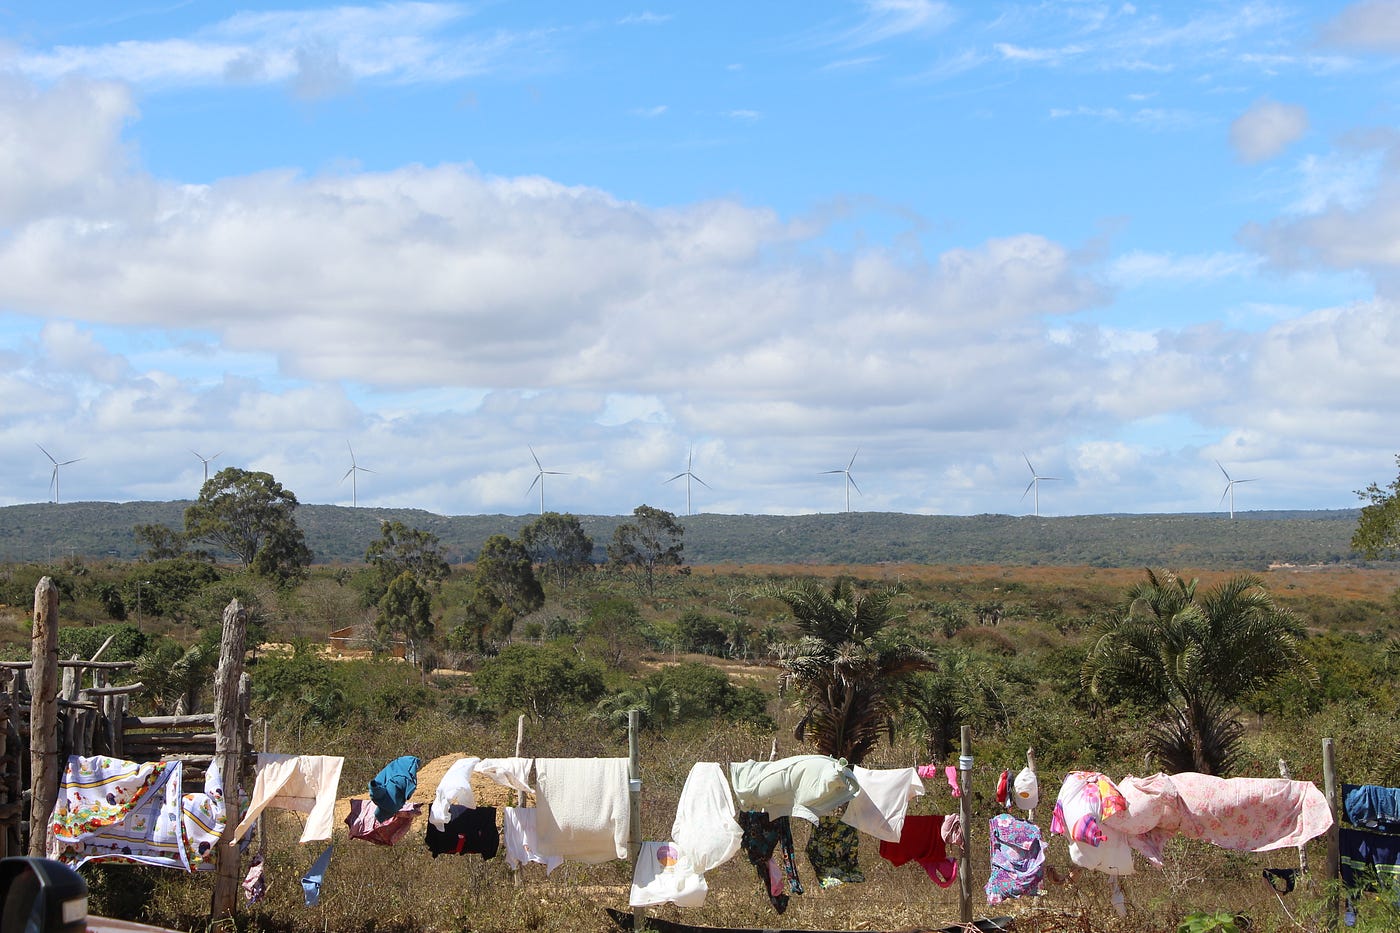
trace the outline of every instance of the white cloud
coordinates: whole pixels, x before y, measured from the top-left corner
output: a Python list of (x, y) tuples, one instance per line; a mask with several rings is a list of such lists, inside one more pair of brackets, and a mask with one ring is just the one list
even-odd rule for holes
[(668, 109), (667, 105), (656, 105), (649, 107), (634, 108), (631, 112), (634, 115), (649, 119), (659, 117), (665, 114)]
[(952, 6), (939, 0), (863, 0), (864, 17), (860, 23), (840, 32), (829, 41), (839, 44), (856, 47), (872, 45), (904, 36), (933, 34), (941, 31), (954, 21), (955, 15)]
[(1230, 128), (1230, 142), (1238, 157), (1246, 163), (1255, 163), (1274, 158), (1303, 136), (1308, 128), (1308, 114), (1304, 107), (1264, 99), (1256, 102), (1244, 113), (1233, 121)]
[(626, 15), (617, 20), (619, 25), (660, 25), (673, 19), (672, 14), (659, 14), (649, 10), (638, 13)]
[(1362, 0), (1346, 7), (1333, 19), (1322, 27), (1321, 34), (1324, 41), (1339, 46), (1369, 51), (1388, 52), (1400, 50), (1400, 5), (1392, 0)]
[(752, 122), (762, 118), (762, 113), (758, 111), (749, 109), (735, 109), (722, 112), (727, 118), (748, 122)]
[(547, 34), (493, 30), (476, 34), (460, 32), (470, 11), (459, 4), (393, 2), (370, 6), (344, 6), (321, 9), (238, 13), (188, 36), (143, 40), (128, 40), (97, 46), (59, 46), (47, 51), (20, 50), (11, 60), (12, 68), (31, 78), (50, 82), (69, 75), (114, 79), (141, 85), (167, 86), (230, 83), (287, 83), (300, 95), (314, 97), (337, 91), (352, 81), (444, 82), (507, 67), (522, 71), (522, 64), (534, 59)]
[(1155, 282), (1203, 282), (1252, 274), (1261, 262), (1257, 256), (1239, 253), (1218, 253), (1190, 255), (1175, 255), (1134, 251), (1118, 257), (1111, 262), (1109, 276), (1112, 281), (1126, 287), (1136, 287)]

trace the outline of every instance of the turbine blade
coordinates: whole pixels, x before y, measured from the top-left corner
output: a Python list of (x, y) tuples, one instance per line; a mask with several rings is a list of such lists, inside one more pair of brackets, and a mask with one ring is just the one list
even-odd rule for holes
[(340, 482), (343, 483), (345, 479), (350, 477), (354, 471), (355, 468), (352, 466), (342, 477)]
[(851, 485), (857, 492), (859, 494), (863, 496), (863, 494), (860, 489), (852, 477), (848, 474), (847, 478)]
[(77, 458), (59, 463), (56, 465), (58, 466), (68, 465), (73, 463), (80, 462), (86, 458)]
[(1223, 466), (1218, 460), (1214, 460), (1217, 466), (1228, 481), (1232, 481), (1230, 476)]
[(1033, 475), (1035, 475), (1035, 470), (1033, 466), (1024, 452), (1023, 453), (1023, 458), (1027, 464), (1028, 467)]
[(676, 475), (665, 481), (665, 483), (669, 483), (675, 480), (683, 477), (687, 475), (686, 473), (681, 473)]
[(368, 468), (362, 468), (356, 467), (353, 469), (357, 469), (360, 472), (376, 473), (378, 472)]
[(858, 447), (850, 460), (848, 464), (847, 471), (849, 471), (853, 465), (856, 458), (859, 452), (859, 448)]
[(1058, 477), (1048, 476), (1037, 477), (1043, 481), (1059, 481), (1062, 479)]
[(527, 490), (527, 497), (532, 492), (536, 485), (541, 482), (543, 473), (537, 474)]
[(1226, 497), (1229, 493), (1234, 481), (1231, 481), (1227, 486), (1220, 499), (1218, 504), (1223, 504)]
[(533, 450), (532, 446), (527, 445), (533, 459), (536, 464), (538, 469), (542, 470), (542, 466), (537, 456)]
[(712, 488), (700, 478), (689, 473), (694, 480), (707, 488)]
[(40, 445), (36, 443), (36, 445), (41, 451), (45, 453), (46, 457), (51, 460), (51, 462), (57, 465), (56, 459), (45, 449)]
[(820, 471), (820, 475), (846, 473), (846, 470), (837, 469), (835, 470)]
[(1236, 483), (1241, 483), (1252, 482), (1257, 480), (1257, 478), (1251, 478), (1247, 479), (1243, 479), (1232, 481)]
[(1036, 481), (1034, 478), (1027, 486), (1020, 498), (1022, 501), (1029, 494)]

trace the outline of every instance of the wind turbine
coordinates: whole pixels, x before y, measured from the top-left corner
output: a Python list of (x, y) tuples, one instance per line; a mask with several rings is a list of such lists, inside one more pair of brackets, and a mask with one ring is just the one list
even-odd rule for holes
[(527, 490), (527, 496), (533, 490), (536, 484), (539, 484), (540, 506), (540, 514), (544, 515), (544, 476), (549, 475), (568, 475), (567, 473), (558, 471), (547, 471), (543, 470), (542, 466), (532, 447), (528, 447), (533, 458), (537, 468), (537, 473), (529, 488)]
[(351, 460), (351, 466), (340, 482), (343, 483), (345, 478), (351, 478), (352, 482), (352, 508), (357, 507), (357, 476), (358, 472), (363, 472), (372, 473), (377, 472), (366, 468), (358, 467), (353, 450), (347, 439), (347, 447), (349, 451)]
[(51, 477), (50, 489), (53, 497), (52, 501), (56, 504), (59, 502), (59, 472), (61, 467), (75, 463), (86, 458), (77, 458), (61, 462), (56, 460), (46, 449), (36, 443), (36, 446), (43, 452), (53, 465)]
[(1256, 481), (1252, 478), (1248, 479), (1233, 479), (1223, 467), (1217, 459), (1215, 462), (1227, 480), (1227, 485), (1221, 497), (1220, 501), (1222, 504), (1228, 494), (1230, 502), (1230, 517), (1232, 520), (1235, 516), (1235, 507), (1234, 488), (1236, 484)]
[(1049, 476), (1042, 476), (1038, 474), (1026, 455), (1023, 452), (1023, 457), (1032, 475), (1032, 479), (1026, 488), (1021, 499), (1024, 500), (1025, 496), (1034, 490), (1034, 513), (1035, 517), (1039, 517), (1038, 499), (1038, 484), (1042, 481), (1059, 481), (1060, 478)]
[(851, 468), (859, 452), (859, 448), (857, 448), (845, 469), (841, 469), (826, 471), (822, 471), (823, 475), (828, 474), (843, 474), (845, 478), (845, 511), (850, 512), (849, 492), (853, 486), (859, 495), (861, 493), (851, 474)]
[(202, 462), (204, 469), (204, 482), (207, 483), (209, 479), (208, 470), (209, 463), (221, 456), (222, 451), (208, 458), (202, 456), (191, 448), (191, 452)]
[(687, 503), (687, 516), (692, 515), (691, 506), (691, 480), (698, 482), (703, 486), (710, 488), (704, 481), (692, 472), (693, 456), (693, 448), (691, 448), (688, 455), (686, 471), (678, 474), (665, 481), (667, 484), (683, 477), (686, 477)]

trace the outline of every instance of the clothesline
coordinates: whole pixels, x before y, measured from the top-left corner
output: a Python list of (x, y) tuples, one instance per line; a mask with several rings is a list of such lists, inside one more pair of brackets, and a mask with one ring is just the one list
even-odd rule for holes
[[(504, 829), (509, 853), (516, 842), (513, 867), (559, 859), (598, 861), (634, 858), (633, 905), (704, 903), (704, 872), (744, 850), (776, 910), (789, 894), (802, 894), (788, 821), (793, 816), (814, 824), (807, 852), (822, 884), (863, 882), (856, 856), (858, 830), (881, 840), (881, 855), (897, 865), (914, 859), (937, 883), (968, 882), (969, 827), (961, 824), (961, 849), (946, 836), (943, 815), (913, 815), (910, 805), (927, 791), (918, 775), (953, 777), (927, 768), (864, 769), (827, 756), (803, 755), (778, 760), (696, 765), (682, 790), (671, 839), (643, 843), (638, 822), (639, 771), (629, 759), (486, 759), (513, 763), (514, 781), (483, 770), (488, 777), (523, 794), (534, 794), (536, 806), (497, 818), (495, 807), (467, 819), (475, 833), (492, 836)], [(1096, 772), (1070, 772), (1057, 798), (1050, 832), (1065, 835), (1073, 864), (1109, 873), (1120, 905), (1119, 876), (1132, 873), (1134, 851), (1160, 868), (1163, 843), (1175, 833), (1245, 852), (1297, 846), (1333, 827), (1328, 800), (1311, 782), (1269, 778), (1222, 779), (1192, 774), (1112, 780)], [(247, 815), (232, 832), (243, 837), (267, 805), (306, 813), (301, 842), (327, 841), (345, 757), (267, 755), (260, 763)], [(1004, 812), (993, 817), (988, 833), (993, 873), (987, 884), (988, 903), (1042, 892), (1045, 844), (1035, 823)], [(387, 766), (369, 785), (377, 807), (363, 805), (351, 814), (351, 837), (392, 845), (401, 839), (422, 805), (407, 803), (416, 783), (401, 782), (391, 807), (375, 798), (375, 782), (386, 782)], [(447, 791), (439, 832), (447, 832), (446, 852), (495, 855), (498, 843), (466, 843), (466, 822), (451, 830), (452, 821), (477, 808), (470, 794), (470, 776), (482, 759), (462, 758), (473, 762)], [(1028, 766), (1012, 781), (1009, 768), (999, 772), (997, 802), (1033, 811), (1039, 796), (1035, 773)], [(691, 853), (706, 848), (704, 833), (686, 838), (686, 809), (695, 805), (695, 794), (709, 795), (703, 817), (688, 824), (710, 834), (711, 859), (695, 859)], [(952, 783), (967, 797), (975, 764), (967, 757)], [(65, 838), (89, 844), (84, 859), (101, 858), (96, 840), (76, 831)], [(65, 792), (76, 791), (84, 781), (65, 777)], [(716, 843), (714, 829), (727, 826), (728, 842)], [(1242, 829), (1225, 819), (1232, 814), (1249, 817)], [(416, 775), (419, 759), (404, 755), (390, 765), (410, 762)], [(692, 793), (691, 782), (702, 767), (707, 772)], [(520, 814), (542, 820), (527, 829)], [(328, 855), (322, 854), (318, 879), (324, 877)], [(434, 796), (444, 796), (445, 775)], [(1400, 795), (1393, 815), (1400, 825)], [(957, 861), (944, 852), (951, 843)]]

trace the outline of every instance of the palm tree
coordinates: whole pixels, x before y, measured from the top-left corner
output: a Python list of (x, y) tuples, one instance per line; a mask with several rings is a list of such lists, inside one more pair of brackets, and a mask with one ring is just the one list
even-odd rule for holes
[(1291, 611), (1276, 604), (1257, 576), (1238, 575), (1199, 595), (1197, 580), (1186, 581), (1171, 573), (1147, 571), (1147, 580), (1130, 588), (1119, 614), (1103, 622), (1081, 672), (1083, 685), (1095, 696), (1106, 698), (1132, 696), (1162, 708), (1166, 716), (1149, 731), (1148, 749), (1170, 772), (1193, 771), (1210, 774), (1228, 773), (1237, 759), (1243, 729), (1233, 704), (1245, 694), (1291, 674), (1316, 683), (1316, 671), (1300, 651), (1303, 624)]
[(899, 590), (858, 593), (848, 580), (837, 580), (828, 590), (811, 581), (764, 589), (763, 594), (776, 598), (787, 606), (802, 637), (781, 656), (780, 694), (795, 691), (806, 707), (794, 730), (799, 742), (811, 738), (818, 752), (859, 764), (874, 747), (882, 732), (893, 733), (894, 715), (902, 685), (913, 673), (930, 667), (930, 658), (921, 650), (881, 638), (884, 627), (899, 616), (894, 606)]
[(962, 725), (980, 726), (1000, 719), (1004, 727), (1007, 723), (1006, 710), (998, 693), (1004, 683), (991, 666), (976, 659), (965, 648), (947, 648), (930, 654), (932, 663), (928, 670), (915, 674), (907, 680), (902, 691), (902, 703), (916, 714), (924, 728), (927, 759), (934, 762), (943, 760), (952, 753)]

